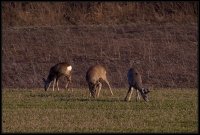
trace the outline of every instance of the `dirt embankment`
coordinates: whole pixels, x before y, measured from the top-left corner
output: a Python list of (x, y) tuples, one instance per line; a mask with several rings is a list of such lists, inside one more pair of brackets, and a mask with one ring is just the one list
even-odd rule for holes
[(2, 23), (3, 27), (8, 27), (37, 26), (46, 26), (69, 25), (96, 25), (101, 24), (105, 25), (128, 24), (143, 24), (148, 23), (155, 24), (160, 24), (168, 22), (170, 23), (187, 24), (198, 21), (198, 1), (163, 1), (151, 2), (143, 1), (111, 2), (78, 2), (74, 1), (62, 2), (6, 2), (2, 2)]
[[(197, 87), (197, 25), (178, 25), (167, 24), (163, 25), (109, 25), (78, 26), (48, 27), (24, 27), (4, 29), (2, 32), (3, 36), (2, 40), (3, 44), (2, 49), (2, 81), (3, 87), (23, 87), (27, 88), (32, 87), (43, 87), (42, 77), (47, 77), (50, 67), (59, 62), (69, 61), (73, 67), (73, 87), (87, 87), (85, 76), (87, 69), (92, 65), (98, 63), (105, 65), (108, 70), (108, 78), (113, 87), (127, 87), (127, 80), (126, 75), (129, 68), (131, 65), (137, 66), (142, 74), (143, 82), (151, 86), (158, 87)], [(61, 87), (64, 87), (64, 78), (60, 83)]]

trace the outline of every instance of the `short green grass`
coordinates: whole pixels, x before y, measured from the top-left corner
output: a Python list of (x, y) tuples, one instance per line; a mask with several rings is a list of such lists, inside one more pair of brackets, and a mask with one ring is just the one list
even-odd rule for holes
[(52, 89), (46, 92), (42, 89), (7, 89), (2, 90), (2, 133), (11, 133), (15, 132), (22, 133), (67, 133), (122, 133), (198, 133), (198, 94), (197, 89), (154, 89), (149, 94), (150, 102), (145, 102), (142, 100), (136, 103), (136, 93), (134, 92), (130, 102), (124, 102), (123, 100), (128, 89), (113, 89), (114, 96), (110, 96), (109, 90), (103, 88), (98, 99), (93, 99), (89, 97), (89, 93), (87, 89), (75, 89), (72, 91), (52, 91)]

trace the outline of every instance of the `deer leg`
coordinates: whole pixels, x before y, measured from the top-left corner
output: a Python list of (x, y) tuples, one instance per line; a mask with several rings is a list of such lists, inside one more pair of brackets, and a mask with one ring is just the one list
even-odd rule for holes
[(140, 99), (140, 93), (138, 89), (136, 89), (136, 94), (137, 98), (136, 96), (136, 101), (139, 101)]
[(95, 90), (95, 85), (91, 83), (88, 83), (89, 87), (90, 94), (90, 98), (92, 96), (94, 98), (95, 98), (96, 88)]
[(52, 82), (50, 82), (47, 88), (47, 92), (49, 88)]
[(133, 87), (131, 87), (130, 94), (128, 98), (128, 101), (130, 101), (132, 95), (133, 89)]
[(91, 87), (89, 83), (88, 82), (89, 90), (89, 96), (91, 97), (92, 96), (91, 91)]
[(69, 82), (68, 80), (65, 87), (66, 89), (67, 90), (68, 90)]
[(56, 81), (58, 92), (59, 90), (58, 81), (58, 77), (56, 80)]
[(98, 90), (97, 97), (99, 97), (100, 91), (102, 87), (102, 85), (100, 81), (98, 84)]
[(67, 91), (69, 87), (69, 85), (71, 82), (71, 78), (70, 78), (67, 76), (65, 76), (67, 82), (65, 87)]
[(95, 97), (98, 97), (99, 91), (99, 82), (97, 82), (94, 86)]
[(91, 87), (89, 83), (88, 82), (89, 91), (89, 95), (91, 98)]
[(126, 96), (124, 100), (127, 101), (128, 96), (131, 88), (131, 86), (129, 86), (129, 88), (127, 92)]
[(132, 88), (131, 90), (131, 86), (130, 85), (128, 91), (124, 100), (127, 101), (131, 100), (130, 99), (130, 95)]
[(112, 96), (113, 94), (113, 93), (110, 85), (107, 79), (105, 79), (105, 81), (107, 84), (111, 93)]
[(53, 92), (54, 90), (56, 79), (54, 79), (53, 82)]

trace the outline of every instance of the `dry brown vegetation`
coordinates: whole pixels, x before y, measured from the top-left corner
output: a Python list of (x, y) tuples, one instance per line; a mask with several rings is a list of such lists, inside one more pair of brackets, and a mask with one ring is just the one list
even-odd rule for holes
[[(87, 87), (85, 79), (85, 75), (88, 68), (92, 65), (98, 63), (104, 64), (108, 70), (108, 78), (113, 87), (127, 87), (127, 81), (126, 74), (130, 66), (134, 65), (139, 67), (144, 83), (157, 87), (197, 87), (197, 16), (198, 2), (102, 2), (2, 2), (2, 20), (3, 24), (2, 39), (3, 44), (2, 51), (3, 60), (2, 69), (2, 81), (3, 87), (42, 87), (42, 78), (47, 76), (50, 67), (59, 62), (68, 61), (72, 63), (73, 69), (73, 87)], [(103, 84), (103, 88), (107, 86)]]
[(2, 11), (3, 25), (4, 27), (17, 26), (48, 26), (76, 24), (77, 25), (103, 24), (110, 25), (114, 24), (147, 23), (164, 23), (168, 22), (173, 23), (189, 23), (197, 21), (198, 7), (198, 2), (2, 2)]
[(190, 25), (168, 25), (164, 26), (154, 25), (127, 25), (125, 26), (85, 26), (79, 27), (75, 26), (57, 27), (29, 28), (14, 28), (3, 31), (3, 85), (7, 86), (28, 87), (42, 87), (42, 77), (46, 77), (49, 71), (50, 67), (59, 62), (68, 61), (72, 62), (73, 70), (72, 81), (74, 86), (86, 86), (86, 82), (85, 77), (87, 69), (92, 65), (98, 63), (104, 64), (108, 70), (108, 78), (112, 86), (119, 87), (124, 87), (127, 83), (126, 75), (129, 68), (132, 65), (138, 66), (142, 75), (144, 82), (159, 87), (197, 87), (197, 30), (196, 26)]

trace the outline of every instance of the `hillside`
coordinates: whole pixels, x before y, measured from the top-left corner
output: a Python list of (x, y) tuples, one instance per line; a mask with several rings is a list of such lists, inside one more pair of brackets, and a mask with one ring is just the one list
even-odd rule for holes
[[(4, 1), (2, 3), (2, 61), (2, 83), (3, 87), (29, 88), (30, 87), (43, 87), (42, 77), (47, 77), (50, 67), (59, 62), (69, 61), (73, 67), (73, 80), (72, 87), (87, 87), (85, 79), (85, 74), (89, 66), (98, 63), (105, 65), (108, 71), (108, 78), (113, 87), (127, 87), (127, 80), (126, 76), (128, 69), (132, 66), (138, 67), (144, 81), (148, 85), (152, 87), (197, 87), (197, 53), (198, 43), (197, 34), (198, 2), (8, 2)], [(63, 86), (64, 80), (59, 84)]]
[(101, 24), (106, 25), (131, 24), (143, 24), (150, 23), (156, 24), (171, 23), (182, 24), (188, 23), (186, 24), (196, 23), (198, 19), (198, 2), (193, 1), (161, 2), (162, 1), (152, 2), (141, 1), (137, 2), (82, 2), (34, 2), (8, 2), (4, 1), (6, 2), (2, 2), (2, 20), (3, 27), (7, 27), (36, 26), (46, 26), (69, 25), (97, 25)]
[(127, 87), (127, 82), (126, 75), (129, 67), (133, 65), (139, 68), (144, 80), (144, 82), (154, 87), (197, 87), (197, 25), (173, 25), (169, 24), (163, 25), (151, 25), (135, 25), (87, 26), (73, 26), (51, 27), (17, 27), (3, 30), (3, 46), (2, 50), (3, 54), (2, 75), (2, 83), (4, 87), (43, 87), (42, 77), (47, 77), (50, 67), (59, 62), (67, 61), (71, 62), (73, 69), (73, 87), (87, 87), (85, 79), (85, 74), (90, 65), (98, 63), (104, 64), (108, 70), (108, 77), (112, 86), (115, 87)]

